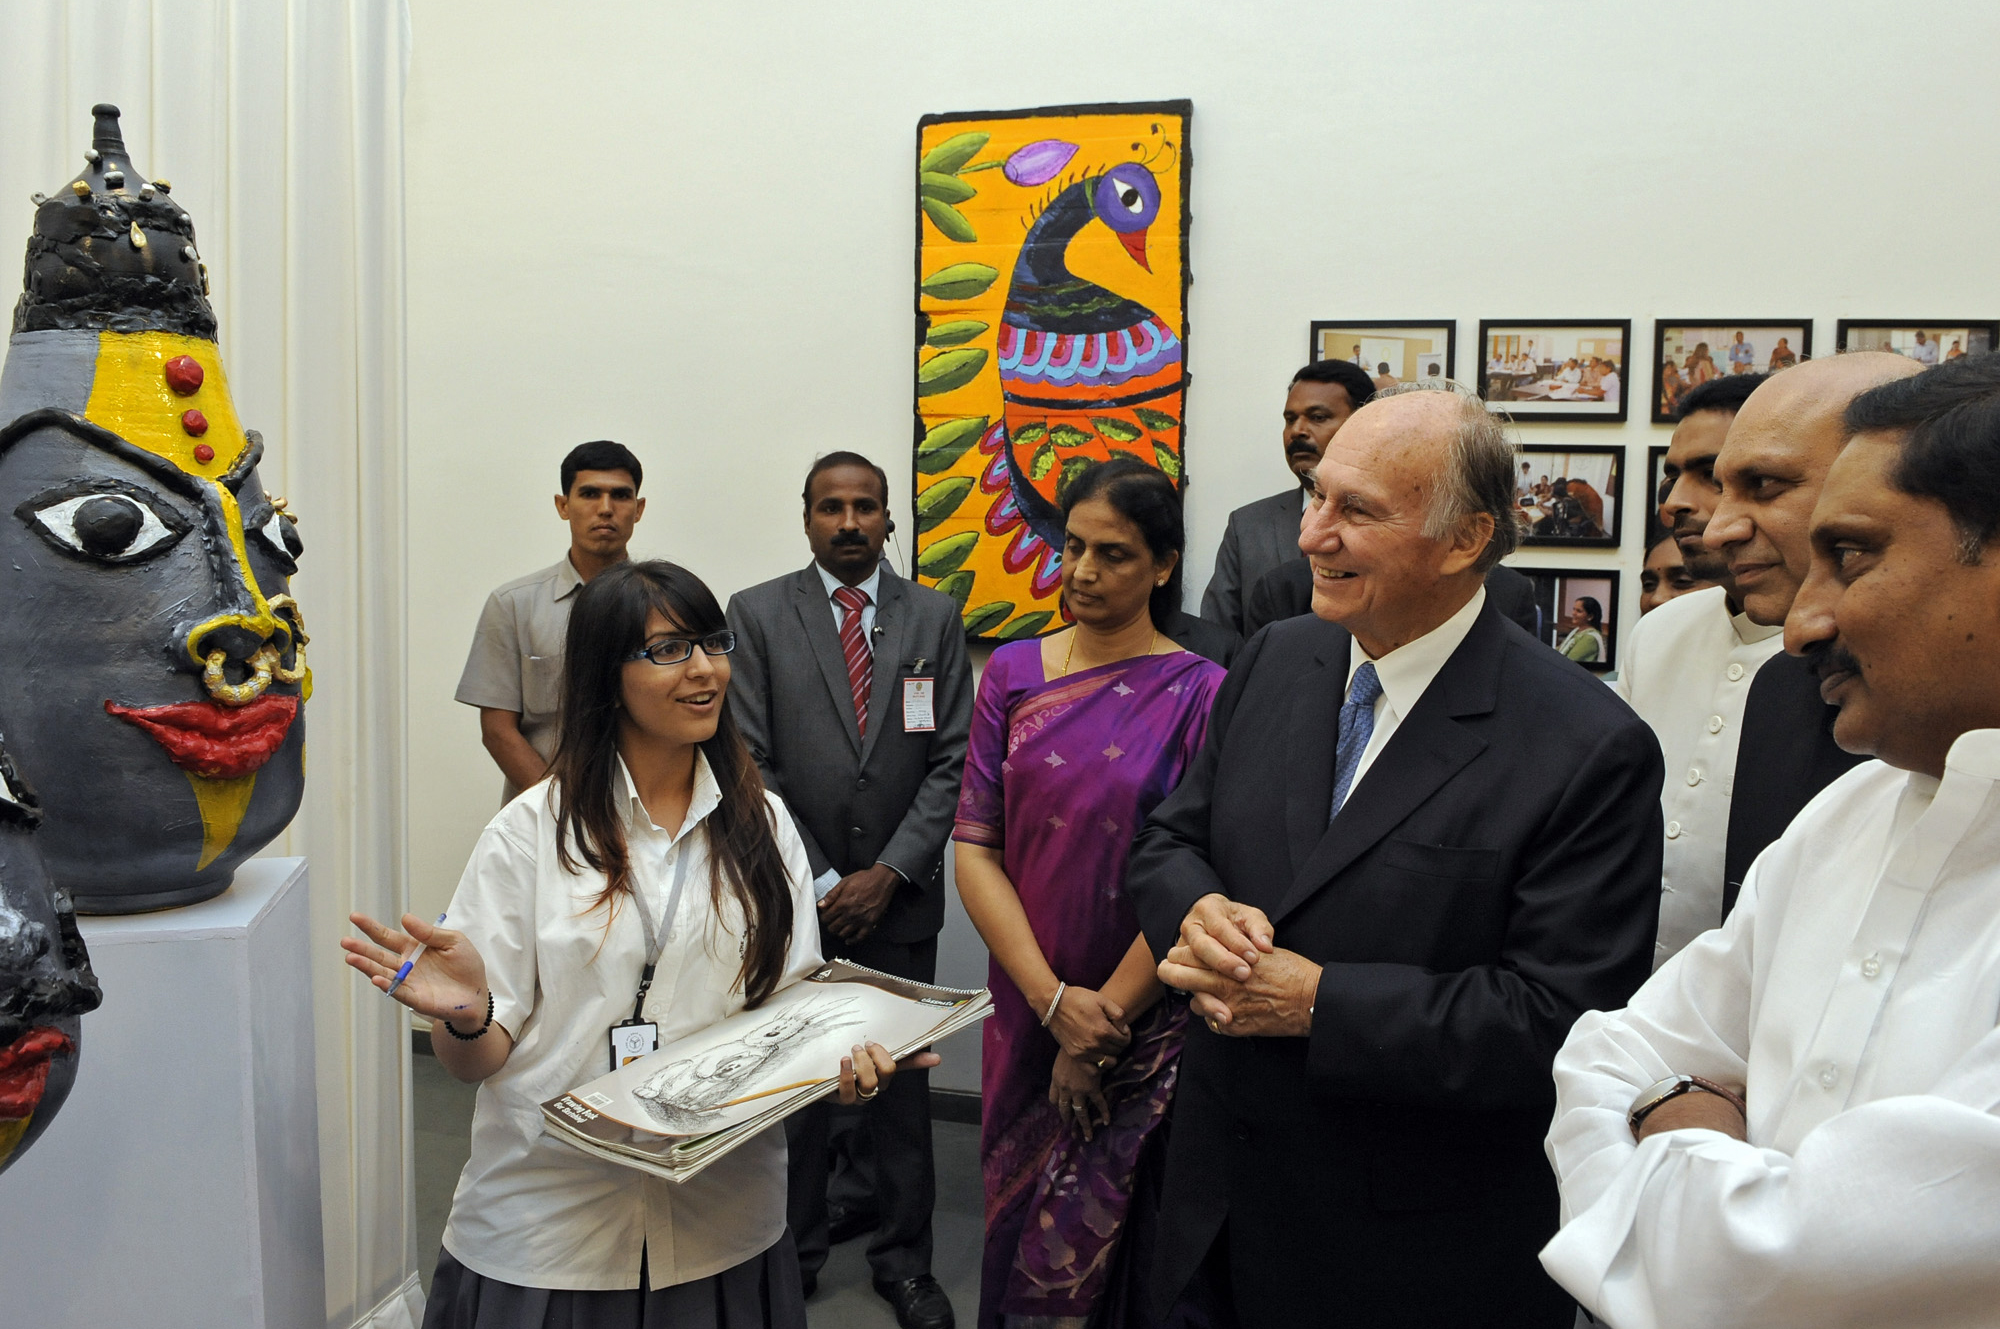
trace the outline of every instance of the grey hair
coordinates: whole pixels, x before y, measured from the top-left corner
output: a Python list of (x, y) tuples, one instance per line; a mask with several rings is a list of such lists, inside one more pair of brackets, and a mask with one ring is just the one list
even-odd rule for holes
[(1508, 418), (1493, 411), (1471, 388), (1450, 379), (1399, 383), (1378, 392), (1373, 400), (1418, 393), (1439, 393), (1453, 396), (1460, 410), (1439, 485), (1429, 504), (1423, 532), (1426, 538), (1442, 541), (1474, 516), (1484, 513), (1493, 517), (1494, 529), (1475, 567), (1483, 574), (1518, 547), (1520, 531), (1515, 514), (1515, 467), (1518, 457)]

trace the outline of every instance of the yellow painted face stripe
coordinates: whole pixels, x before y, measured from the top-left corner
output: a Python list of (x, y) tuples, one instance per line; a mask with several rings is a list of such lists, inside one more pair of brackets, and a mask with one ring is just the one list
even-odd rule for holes
[[(217, 345), (213, 341), (166, 332), (150, 331), (137, 333), (101, 332), (91, 395), (85, 409), (86, 418), (144, 450), (171, 462), (189, 475), (211, 479), (227, 474), (249, 445), (232, 402)], [(189, 356), (203, 367), (203, 385), (187, 398), (177, 395), (166, 382), (165, 364), (181, 354)], [(187, 433), (182, 416), (191, 409), (200, 411), (208, 422), (207, 432), (198, 437)], [(207, 462), (198, 460), (195, 449), (204, 445), (213, 450)]]
[(255, 772), (246, 775), (222, 779), (206, 778), (190, 772), (184, 772), (193, 788), (203, 826), (203, 844), (196, 871), (206, 868), (233, 843), (245, 818), (257, 777)]
[(209, 480), (223, 515), (223, 524), (243, 585), (255, 609), (254, 616), (235, 614), (218, 615), (197, 625), (185, 638), (184, 649), (195, 664), (204, 663), (203, 656), (197, 653), (197, 646), (207, 634), (222, 626), (235, 626), (266, 640), (273, 637), (282, 625), (273, 613), (258, 584), (247, 553), (247, 542), (237, 498), (225, 485)]
[(0, 1119), (0, 1164), (4, 1164), (15, 1150), (32, 1120), (32, 1112), (29, 1117), (14, 1119)]

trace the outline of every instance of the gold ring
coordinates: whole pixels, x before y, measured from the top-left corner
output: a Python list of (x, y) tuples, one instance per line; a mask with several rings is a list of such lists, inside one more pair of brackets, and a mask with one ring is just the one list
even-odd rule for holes
[(1212, 1033), (1220, 1033), (1218, 1024), (1213, 1018), (1209, 1018), (1205, 1022)]
[(1112, 1056), (1107, 1056), (1099, 1058), (1096, 1064), (1098, 1069), (1102, 1070), (1113, 1065), (1116, 1059)]
[(871, 1101), (874, 1097), (878, 1096), (881, 1091), (879, 1085), (874, 1089), (864, 1092), (857, 1087), (856, 1094), (857, 1100), (861, 1102)]

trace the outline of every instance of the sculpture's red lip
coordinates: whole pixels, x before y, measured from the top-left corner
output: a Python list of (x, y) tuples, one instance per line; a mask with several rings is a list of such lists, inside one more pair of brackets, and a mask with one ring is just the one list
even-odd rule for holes
[(33, 1027), (0, 1051), (0, 1120), (17, 1120), (29, 1117), (39, 1104), (45, 1090), (52, 1056), (73, 1051), (73, 1044), (67, 1036), (52, 1026)]
[(240, 707), (226, 707), (215, 702), (193, 701), (139, 709), (106, 700), (105, 711), (145, 730), (164, 748), (175, 765), (205, 778), (233, 778), (255, 772), (279, 750), (298, 712), (297, 697), (267, 695)]

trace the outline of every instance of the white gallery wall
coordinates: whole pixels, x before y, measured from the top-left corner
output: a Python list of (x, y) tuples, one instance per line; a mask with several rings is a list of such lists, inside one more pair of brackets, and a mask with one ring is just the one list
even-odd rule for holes
[[(1816, 350), (1831, 352), (1837, 317), (2000, 318), (2000, 254), (1983, 238), (2000, 204), (1991, 62), (2000, 45), (2000, 6), (1694, 2), (1668, 7), (1448, 0), (1426, 5), (1008, 0), (1007, 4), (627, 3), (557, 6), (526, 0), (415, 0), (407, 127), (409, 419), (409, 893), (421, 912), (442, 908), (501, 784), (478, 742), (476, 714), (450, 700), (479, 607), (491, 586), (560, 558), (567, 535), (551, 511), (558, 458), (575, 442), (606, 436), (630, 444), (646, 463), (649, 510), (633, 550), (688, 563), (722, 595), (805, 564), (798, 483), (816, 452), (854, 447), (888, 468), (899, 508), (910, 496), (915, 127), (923, 112), (1188, 97), (1194, 101), (1188, 428), (1191, 607), (1230, 509), (1284, 487), (1277, 416), (1313, 319), (1457, 319), (1460, 377), (1473, 374), (1478, 319), (1632, 319), (1629, 424), (1526, 426), (1524, 441), (1627, 447), (1623, 549), (1523, 552), (1517, 564), (1622, 569), (1624, 624), (1635, 618), (1646, 449), (1669, 432), (1646, 422), (1653, 319), (1814, 318)], [(958, 914), (946, 943), (948, 967), (971, 978), (978, 953)], [(962, 1064), (939, 1082), (977, 1084)]]

